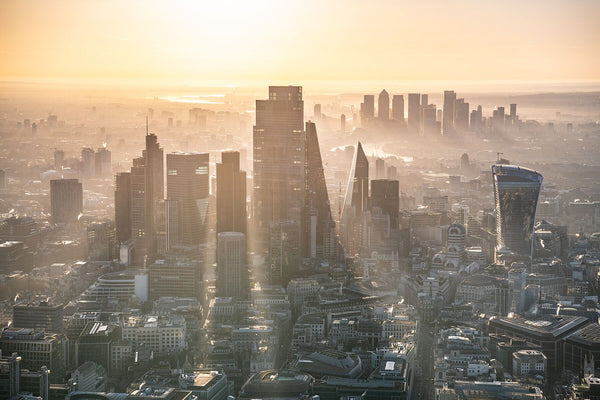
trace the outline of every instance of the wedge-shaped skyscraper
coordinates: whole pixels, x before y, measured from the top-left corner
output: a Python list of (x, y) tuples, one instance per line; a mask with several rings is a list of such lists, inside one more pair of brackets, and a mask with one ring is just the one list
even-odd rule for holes
[(303, 249), (304, 257), (335, 259), (337, 252), (337, 241), (335, 235), (335, 223), (332, 217), (322, 161), (315, 123), (308, 121), (306, 125), (306, 174), (305, 211), (303, 221)]
[(493, 165), (492, 169), (497, 223), (497, 255), (504, 254), (530, 260), (532, 256), (533, 246), (534, 224), (538, 199), (543, 178), (538, 172), (517, 166), (507, 165)]
[(342, 223), (341, 230), (342, 242), (346, 254), (352, 255), (359, 251), (362, 243), (364, 212), (368, 210), (369, 184), (369, 162), (363, 150), (361, 143), (359, 142), (356, 149), (353, 160), (346, 192), (342, 214)]

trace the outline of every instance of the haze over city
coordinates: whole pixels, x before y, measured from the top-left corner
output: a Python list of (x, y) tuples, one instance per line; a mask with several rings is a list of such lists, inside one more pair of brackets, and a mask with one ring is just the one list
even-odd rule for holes
[(302, 1), (57, 1), (7, 0), (0, 4), (0, 400), (58, 399), (231, 400), (269, 399), (336, 400), (591, 399), (600, 393), (600, 27), (600, 3), (595, 1)]

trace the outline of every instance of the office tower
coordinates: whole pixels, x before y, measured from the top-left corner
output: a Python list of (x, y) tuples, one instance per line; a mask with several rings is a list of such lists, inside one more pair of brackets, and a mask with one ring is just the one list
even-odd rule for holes
[(385, 89), (379, 94), (378, 101), (378, 116), (379, 120), (384, 121), (388, 121), (389, 119), (389, 95)]
[(95, 175), (96, 171), (95, 167), (96, 163), (95, 158), (95, 151), (91, 148), (83, 148), (81, 152), (82, 169), (81, 170), (82, 174), (86, 177), (92, 177)]
[(455, 104), (454, 117), (454, 129), (462, 132), (467, 131), (469, 127), (469, 103), (464, 102), (464, 97), (456, 100)]
[(116, 239), (117, 243), (121, 243), (131, 239), (131, 173), (127, 172), (122, 172), (115, 175), (114, 185), (115, 199), (115, 217)]
[(148, 255), (154, 255), (156, 252), (157, 241), (156, 240), (156, 227), (157, 211), (160, 203), (164, 198), (164, 155), (163, 150), (158, 143), (156, 135), (147, 133), (146, 136), (146, 148), (143, 152), (145, 176), (145, 224), (146, 246), (146, 251)]
[(393, 120), (397, 121), (404, 122), (404, 99), (403, 95), (394, 95), (392, 98), (392, 116)]
[(240, 170), (240, 152), (229, 151), (221, 154), (222, 161), (216, 165), (216, 170), (217, 188), (216, 192), (217, 210), (217, 233), (224, 232), (240, 232), (246, 234), (247, 230), (246, 193), (246, 172)]
[(387, 169), (387, 179), (390, 180), (396, 180), (397, 178), (397, 168), (394, 166), (389, 166)]
[(363, 232), (362, 228), (363, 224), (363, 213), (368, 210), (369, 184), (369, 164), (360, 142), (359, 142), (355, 151), (348, 182), (341, 219), (341, 241), (344, 247), (344, 251), (348, 254), (354, 255), (359, 249), (362, 244)]
[(332, 217), (317, 133), (315, 124), (311, 122), (306, 122), (306, 196), (303, 223), (303, 257), (335, 259), (337, 252), (337, 241), (335, 235), (335, 223)]
[(64, 158), (65, 154), (64, 151), (58, 149), (54, 151), (54, 169), (58, 171), (63, 169), (64, 163)]
[(148, 282), (149, 288), (148, 292), (150, 300), (156, 300), (162, 297), (190, 297), (194, 298), (199, 296), (197, 284), (200, 272), (200, 267), (198, 261), (185, 258), (179, 259), (163, 259), (157, 260), (148, 266)]
[(450, 90), (451, 91), (444, 91), (444, 98), (442, 122), (442, 131), (443, 135), (451, 134), (454, 130), (454, 116), (455, 110), (456, 96), (455, 92)]
[(350, 172), (348, 185), (346, 193), (344, 205), (355, 208), (362, 213), (368, 209), (368, 203), (369, 165), (368, 160), (363, 150), (361, 143), (359, 142), (355, 152), (353, 161)]
[(222, 297), (233, 297), (240, 298), (244, 296), (247, 290), (248, 276), (246, 262), (246, 243), (245, 234), (238, 232), (219, 232), (217, 239), (217, 283), (216, 281), (217, 296)]
[(164, 204), (164, 210), (165, 220), (164, 224), (165, 236), (165, 251), (170, 252), (177, 244), (181, 243), (180, 239), (179, 230), (179, 200), (165, 199)]
[(44, 366), (48, 368), (51, 372), (50, 378), (52, 382), (62, 382), (65, 365), (64, 353), (67, 346), (63, 335), (55, 333), (47, 333), (42, 330), (35, 330), (24, 328), (9, 327), (2, 331), (0, 337), (0, 350), (2, 354), (12, 354), (17, 352), (21, 359), (21, 367), (33, 371), (39, 370)]
[(108, 175), (112, 173), (111, 158), (111, 152), (104, 147), (97, 149), (95, 156), (95, 172), (96, 176), (104, 176)]
[(520, 313), (524, 311), (525, 299), (525, 289), (527, 276), (527, 272), (525, 268), (512, 268), (508, 273), (508, 282), (510, 291), (509, 298), (509, 302), (510, 312)]
[(205, 237), (206, 221), (208, 210), (209, 186), (209, 153), (172, 153), (167, 155), (167, 199), (177, 201), (179, 205), (178, 209), (179, 219), (179, 239), (182, 244), (191, 245), (201, 244)]
[(6, 187), (6, 174), (5, 170), (1, 169), (0, 170), (0, 190), (5, 189)]
[(503, 107), (498, 107), (493, 111), (492, 122), (492, 126), (495, 131), (500, 131), (500, 132), (504, 131), (505, 125), (505, 108)]
[(391, 228), (397, 228), (398, 224), (399, 208), (399, 183), (397, 180), (377, 179), (371, 181), (371, 207), (374, 208), (376, 207), (381, 209), (384, 215), (389, 215)]
[(375, 179), (384, 179), (385, 171), (385, 162), (382, 158), (377, 158), (375, 161)]
[(314, 105), (314, 118), (316, 119), (320, 119), (322, 116), (321, 108), (321, 104), (318, 104), (318, 103)]
[(21, 356), (15, 352), (10, 355), (6, 351), (4, 355), (0, 349), (0, 398), (5, 399), (17, 399), (17, 396), (20, 391), (20, 372)]
[(364, 105), (362, 117), (362, 121), (363, 125), (374, 118), (374, 95), (364, 95)]
[[(254, 192), (253, 201), (253, 217), (256, 251), (263, 252), (269, 248), (270, 235), (269, 230), (273, 222), (294, 220), (299, 228), (301, 221), (301, 216), (304, 205), (305, 171), (305, 133), (304, 135), (302, 88), (298, 86), (270, 86), (269, 91), (269, 100), (256, 100), (256, 124), (253, 131), (254, 164), (253, 175)], [(300, 242), (296, 244), (299, 252)]]
[(112, 221), (106, 221), (104, 222), (96, 222), (87, 227), (87, 236), (88, 258), (93, 261), (111, 261), (117, 258), (116, 249), (115, 227)]
[(63, 312), (64, 306), (61, 304), (52, 304), (49, 298), (44, 300), (32, 302), (24, 302), (17, 304), (13, 307), (13, 326), (19, 328), (41, 329), (53, 333), (63, 333)]
[(340, 121), (340, 131), (343, 133), (345, 133), (346, 127), (346, 118), (345, 114), (341, 114)]
[(527, 260), (531, 260), (533, 249), (534, 226), (537, 203), (543, 178), (538, 172), (517, 166), (505, 165), (493, 165), (492, 170), (494, 189), (496, 214), (497, 254), (513, 255)]
[(270, 284), (280, 284), (285, 286), (298, 272), (300, 261), (300, 249), (298, 245), (300, 241), (300, 226), (296, 221), (290, 220), (285, 221), (276, 221), (271, 223), (270, 229), (269, 252), (269, 263), (268, 276)]
[(516, 115), (517, 109), (517, 104), (512, 103), (514, 104), (510, 104), (510, 117), (511, 121), (515, 121), (517, 117), (517, 113)]
[[(44, 400), (49, 399), (49, 379), (50, 369), (43, 367), (36, 371), (30, 371), (25, 369), (20, 371), (20, 388), (21, 392), (27, 392)], [(1, 393), (0, 398), (2, 398)]]
[(117, 233), (116, 238), (119, 243), (123, 243), (129, 240), (133, 240), (134, 250), (134, 256), (133, 263), (142, 263), (146, 256), (156, 254), (157, 246), (157, 220), (164, 194), (164, 154), (157, 141), (156, 135), (146, 132), (146, 147), (141, 157), (135, 158), (129, 173), (118, 173), (115, 178), (115, 221)]
[(408, 127), (412, 133), (418, 133), (420, 124), (420, 94), (416, 93), (408, 93)]
[(436, 109), (435, 105), (428, 105), (422, 107), (421, 112), (421, 125), (420, 132), (422, 136), (428, 137), (432, 137), (439, 136), (440, 132), (439, 124), (436, 120)]
[(62, 179), (58, 180), (51, 180), (50, 185), (52, 223), (68, 223), (77, 221), (83, 209), (83, 197), (82, 184), (76, 179)]
[(429, 105), (428, 98), (428, 94), (422, 94), (421, 97), (421, 106), (423, 107)]

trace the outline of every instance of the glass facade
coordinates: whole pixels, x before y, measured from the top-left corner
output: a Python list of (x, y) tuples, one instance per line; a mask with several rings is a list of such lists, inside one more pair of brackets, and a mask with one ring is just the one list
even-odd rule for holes
[(543, 178), (538, 172), (517, 166), (503, 165), (492, 165), (497, 224), (496, 228), (497, 236), (497, 251), (523, 257), (531, 258), (532, 254), (535, 216), (538, 199)]

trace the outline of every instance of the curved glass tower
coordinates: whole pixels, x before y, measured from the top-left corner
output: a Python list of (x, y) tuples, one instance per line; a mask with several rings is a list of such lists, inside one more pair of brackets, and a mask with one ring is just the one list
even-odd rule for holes
[(536, 171), (512, 165), (493, 165), (492, 169), (497, 223), (497, 254), (502, 253), (524, 258), (531, 259), (533, 247), (534, 224), (537, 204), (543, 177)]

